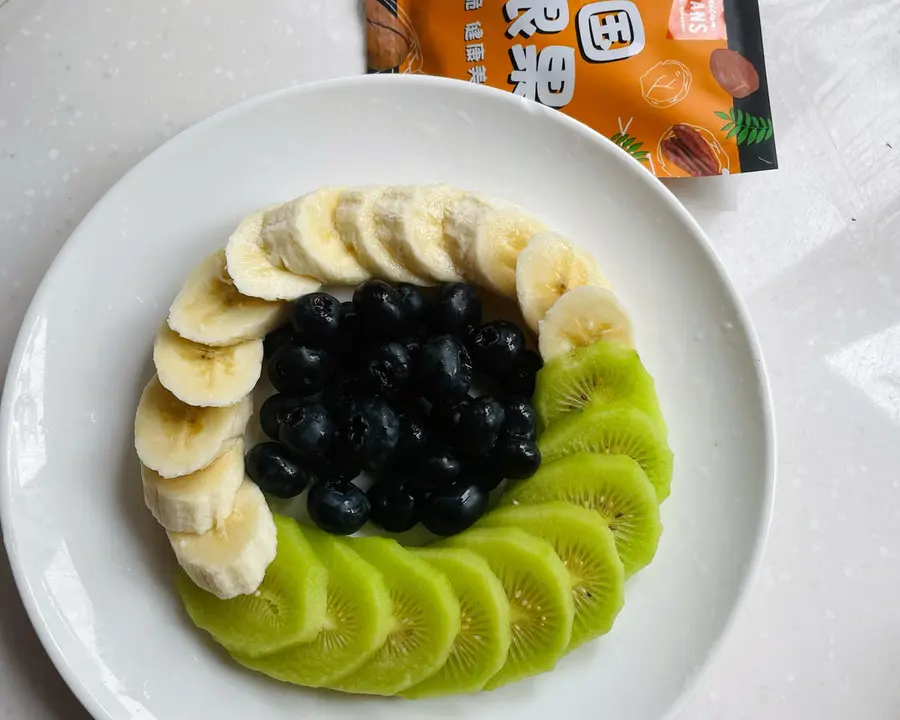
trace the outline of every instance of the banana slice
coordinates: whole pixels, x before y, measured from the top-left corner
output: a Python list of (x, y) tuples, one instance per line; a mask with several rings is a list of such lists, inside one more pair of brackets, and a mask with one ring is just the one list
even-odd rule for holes
[(524, 318), (529, 327), (536, 332), (539, 323), (556, 300), (571, 289), (584, 285), (609, 286), (591, 254), (555, 232), (545, 231), (533, 236), (518, 257), (516, 265), (516, 294)]
[(180, 400), (188, 405), (210, 407), (224, 407), (238, 402), (252, 391), (260, 377), (263, 359), (263, 340), (250, 340), (224, 347), (215, 347), (204, 345), (185, 339), (164, 325), (159, 332), (154, 343), (153, 358), (160, 383)]
[(232, 513), (237, 491), (244, 479), (244, 465), (243, 442), (238, 440), (207, 467), (187, 475), (167, 479), (142, 464), (141, 473), (145, 503), (158, 522), (167, 530), (177, 532), (204, 533), (215, 527), (219, 528)]
[(379, 234), (379, 229), (374, 220), (374, 207), (384, 190), (384, 187), (366, 187), (346, 190), (341, 193), (335, 213), (335, 226), (346, 247), (354, 249), (361, 264), (377, 277), (392, 281), (423, 285), (427, 284), (425, 279), (415, 274), (388, 250)]
[(463, 280), (463, 275), (448, 251), (444, 238), (443, 225), (445, 213), (451, 202), (463, 194), (446, 186), (399, 186), (387, 187), (374, 204), (374, 220), (378, 235), (385, 247), (402, 265), (411, 269), (416, 275), (438, 282), (457, 282)]
[(287, 306), (284, 302), (273, 302), (243, 295), (236, 288), (227, 272), (225, 251), (220, 250), (206, 258), (189, 276), (170, 308), (168, 323), (171, 329), (185, 339), (211, 346), (225, 346), (248, 340), (261, 338), (283, 322)]
[(262, 230), (263, 243), (279, 254), (284, 266), (293, 272), (314, 277), (326, 283), (355, 285), (370, 278), (372, 274), (360, 264), (352, 247), (346, 246), (335, 228), (335, 215), (342, 188), (324, 188), (310, 193), (266, 213)]
[(179, 563), (196, 585), (222, 599), (226, 599), (255, 592), (261, 584), (268, 566), (275, 558), (277, 547), (276, 526), (263, 494), (252, 481), (244, 480), (237, 491), (232, 512), (221, 527), (201, 534), (168, 532), (169, 539)]
[(451, 202), (445, 215), (444, 230), (450, 252), (455, 261), (462, 269), (467, 279), (507, 297), (514, 297), (516, 290), (516, 263), (518, 255), (533, 235), (546, 229), (542, 221), (511, 204), (488, 200), (469, 193)]
[(321, 282), (310, 276), (296, 273), (286, 268), (280, 255), (267, 246), (263, 241), (262, 233), (265, 211), (259, 211), (242, 220), (238, 227), (229, 239), (226, 248), (227, 271), (238, 291), (244, 295), (271, 301), (284, 300), (292, 300), (319, 289)]
[(242, 436), (252, 414), (252, 400), (248, 395), (237, 403), (226, 407), (195, 407), (184, 403), (163, 387), (158, 378), (154, 377), (144, 389), (136, 413), (134, 429), (136, 451), (141, 462), (165, 478), (187, 475), (208, 466), (236, 439)]
[(610, 290), (592, 285), (583, 285), (564, 294), (552, 305), (539, 325), (539, 351), (545, 362), (556, 356), (565, 354), (577, 347), (589, 345), (602, 340), (620, 343), (633, 348), (634, 340), (631, 322), (625, 310)]

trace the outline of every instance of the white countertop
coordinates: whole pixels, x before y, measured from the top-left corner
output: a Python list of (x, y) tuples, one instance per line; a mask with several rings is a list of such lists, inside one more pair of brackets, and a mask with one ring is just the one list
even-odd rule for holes
[[(779, 482), (775, 515), (762, 572), (736, 628), (682, 716), (689, 720), (897, 718), (900, 711), (900, 576), (895, 559), (900, 555), (900, 248), (900, 0), (863, 3), (846, 0), (763, 0), (762, 8), (780, 171), (683, 183), (673, 187), (704, 226), (746, 300), (762, 340), (774, 392), (779, 448)], [(127, 3), (101, 0), (0, 0), (0, 345), (0, 373), (5, 371), (19, 324), (37, 284), (63, 242), (85, 213), (134, 163), (186, 126), (239, 100), (283, 86), (363, 72), (363, 35), (355, 0), (165, 0)], [(4, 556), (0, 560), (0, 714), (1, 718), (87, 718), (44, 654), (26, 617)]]

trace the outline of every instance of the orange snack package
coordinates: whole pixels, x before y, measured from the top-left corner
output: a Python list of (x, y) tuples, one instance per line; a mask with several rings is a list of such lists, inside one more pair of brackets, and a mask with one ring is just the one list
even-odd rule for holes
[(420, 73), (444, 76), (503, 89), (559, 110), (587, 124), (606, 136), (659, 177), (700, 177), (777, 168), (757, 0), (366, 0), (368, 63), (370, 72)]

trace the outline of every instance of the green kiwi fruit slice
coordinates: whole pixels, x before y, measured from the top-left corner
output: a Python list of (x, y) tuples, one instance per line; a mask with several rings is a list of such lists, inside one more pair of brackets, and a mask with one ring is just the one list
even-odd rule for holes
[(384, 644), (358, 669), (334, 683), (326, 683), (326, 687), (347, 692), (380, 695), (394, 695), (407, 689), (436, 673), (446, 662), (460, 628), (460, 606), (450, 581), (444, 574), (390, 538), (368, 537), (344, 541), (384, 575), (392, 603), (392, 624)]
[(405, 697), (413, 699), (459, 693), (468, 693), (480, 691), (487, 681), (499, 671), (506, 661), (511, 639), (510, 608), (503, 587), (485, 560), (471, 551), (457, 548), (425, 548), (411, 551), (446, 575), (458, 597), (460, 608), (460, 631), (455, 640), (446, 663), (437, 673), (401, 694)]
[(516, 527), (550, 543), (567, 570), (574, 607), (574, 616), (569, 651), (608, 632), (624, 603), (624, 568), (617, 551), (614, 536), (604, 521), (596, 512), (564, 502), (554, 502), (546, 504), (529, 506), (510, 506), (493, 511), (483, 518), (478, 527)]
[(619, 343), (601, 341), (574, 350), (569, 353), (552, 359), (537, 374), (534, 402), (541, 426), (545, 428), (570, 413), (582, 411), (585, 407), (631, 405), (642, 411), (656, 423), (665, 435), (666, 427), (660, 410), (653, 379), (644, 367), (636, 350)]
[(214, 639), (230, 652), (251, 658), (271, 653), (293, 644), (313, 640), (319, 632), (325, 619), (326, 603), (327, 571), (294, 519), (274, 515), (277, 532), (277, 553), (256, 593), (223, 600), (196, 586), (185, 573), (179, 571), (175, 579), (177, 589), (192, 621), (200, 628), (210, 633)]
[(500, 500), (500, 506), (516, 505), (520, 506), (539, 505), (555, 501), (563, 501), (594, 511), (600, 515), (612, 532), (627, 578), (648, 564), (655, 556), (662, 530), (659, 508), (654, 489), (640, 466), (628, 456), (577, 453), (543, 465), (533, 477), (509, 487)]
[(235, 654), (236, 660), (250, 669), (260, 671), (276, 679), (310, 687), (318, 687), (335, 682), (359, 668), (383, 645), (393, 625), (391, 598), (382, 574), (353, 550), (349, 543), (343, 542), (315, 528), (303, 528), (315, 553), (328, 569), (327, 598), (324, 625), (312, 641), (291, 646), (269, 655), (257, 658), (246, 658)]
[(570, 643), (574, 610), (568, 572), (550, 544), (516, 528), (499, 527), (470, 530), (440, 543), (441, 546), (472, 550), (484, 558), (501, 583), (510, 606), (511, 642), (507, 660), (499, 671), (484, 686), (490, 690), (531, 675), (551, 670)]
[(591, 408), (557, 422), (539, 437), (538, 445), (541, 451), (543, 462), (550, 463), (566, 455), (581, 452), (614, 455), (627, 455), (639, 464), (654, 487), (659, 503), (669, 496), (673, 469), (673, 456), (662, 433), (646, 414), (634, 408), (623, 406), (611, 408)]

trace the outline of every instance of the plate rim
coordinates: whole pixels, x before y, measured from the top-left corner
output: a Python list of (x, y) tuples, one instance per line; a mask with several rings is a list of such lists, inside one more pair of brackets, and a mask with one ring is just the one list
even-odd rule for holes
[(705, 232), (699, 223), (669, 188), (634, 159), (597, 131), (565, 114), (502, 90), (454, 79), (422, 75), (375, 74), (341, 77), (286, 87), (251, 97), (222, 109), (194, 123), (160, 145), (125, 172), (93, 205), (64, 242), (41, 279), (29, 304), (16, 336), (0, 398), (0, 529), (16, 588), (34, 631), (54, 667), (83, 708), (96, 720), (114, 720), (82, 680), (79, 672), (67, 661), (38, 605), (37, 596), (20, 562), (12, 526), (12, 480), (9, 472), (10, 438), (15, 380), (19, 376), (30, 330), (66, 258), (78, 242), (82, 228), (103, 211), (132, 175), (138, 174), (146, 163), (175, 151), (183, 144), (217, 124), (289, 95), (301, 96), (330, 90), (368, 85), (420, 84), (493, 97), (493, 101), (520, 105), (526, 113), (547, 113), (589, 142), (616, 149), (621, 155), (621, 171), (628, 172), (651, 189), (692, 233), (730, 296), (753, 360), (764, 426), (765, 476), (761, 510), (750, 561), (743, 572), (736, 599), (728, 612), (719, 635), (711, 645), (705, 659), (688, 678), (675, 701), (661, 720), (675, 720), (692, 698), (733, 632), (759, 575), (772, 521), (777, 480), (777, 452), (774, 410), (770, 382), (759, 338), (746, 304)]

